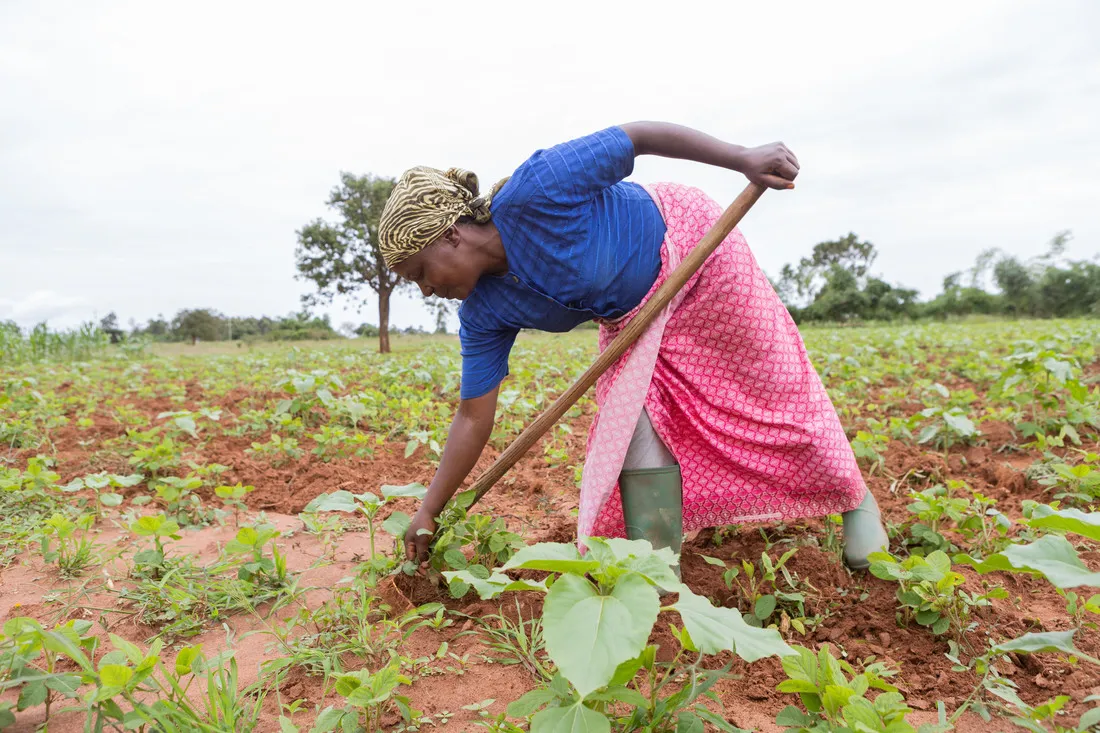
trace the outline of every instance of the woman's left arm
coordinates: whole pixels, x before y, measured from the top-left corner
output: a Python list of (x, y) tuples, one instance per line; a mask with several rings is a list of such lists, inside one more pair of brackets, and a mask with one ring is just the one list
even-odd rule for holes
[(753, 182), (775, 189), (792, 189), (799, 170), (797, 158), (783, 143), (779, 142), (753, 148), (749, 148), (724, 142), (694, 129), (666, 122), (633, 122), (619, 126), (633, 142), (636, 156), (650, 154), (665, 157), (691, 160), (740, 172)]

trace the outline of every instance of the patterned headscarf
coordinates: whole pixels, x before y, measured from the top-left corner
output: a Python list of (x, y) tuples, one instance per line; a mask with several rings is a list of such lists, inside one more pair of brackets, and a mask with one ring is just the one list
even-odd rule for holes
[(387, 266), (391, 268), (418, 252), (434, 241), (463, 216), (469, 217), (479, 224), (487, 223), (491, 220), (490, 206), (491, 198), (507, 179), (497, 184), (487, 196), (479, 196), (478, 177), (472, 172), (457, 168), (451, 168), (444, 172), (433, 168), (420, 166), (406, 171), (398, 181), (385, 206), (379, 225), (379, 248)]

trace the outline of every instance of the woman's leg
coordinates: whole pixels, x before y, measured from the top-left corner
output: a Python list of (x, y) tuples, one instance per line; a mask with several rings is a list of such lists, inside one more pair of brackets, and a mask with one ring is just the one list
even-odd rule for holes
[[(682, 509), (682, 485), (680, 469), (674, 457), (656, 433), (644, 407), (629, 446), (619, 480), (627, 538), (648, 540), (655, 548), (667, 547), (680, 554), (683, 534)], [(679, 563), (673, 568), (679, 578)]]

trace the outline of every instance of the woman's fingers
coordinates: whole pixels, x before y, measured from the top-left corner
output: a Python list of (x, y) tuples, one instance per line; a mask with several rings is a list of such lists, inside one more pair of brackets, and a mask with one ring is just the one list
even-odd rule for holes
[(794, 189), (794, 183), (790, 180), (771, 174), (764, 174), (759, 177), (758, 182), (773, 189)]
[(793, 181), (798, 174), (798, 167), (784, 157), (778, 162), (770, 173), (774, 174), (788, 181)]

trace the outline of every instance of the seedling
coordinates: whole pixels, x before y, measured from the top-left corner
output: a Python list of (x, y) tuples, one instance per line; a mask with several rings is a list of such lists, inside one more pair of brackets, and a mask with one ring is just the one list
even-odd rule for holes
[[(96, 518), (94, 514), (83, 514), (74, 522), (62, 514), (55, 512), (42, 528), (41, 549), (44, 560), (57, 565), (63, 578), (72, 578), (80, 575), (99, 560), (94, 542), (87, 536), (87, 532), (93, 525)], [(56, 547), (54, 547), (52, 539), (56, 539)]]

